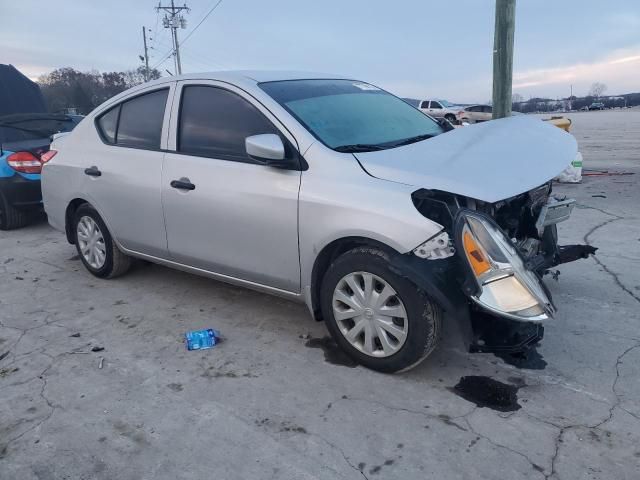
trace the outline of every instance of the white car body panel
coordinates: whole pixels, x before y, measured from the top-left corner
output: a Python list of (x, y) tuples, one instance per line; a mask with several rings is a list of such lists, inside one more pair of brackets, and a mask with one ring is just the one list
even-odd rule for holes
[(517, 116), (457, 129), (428, 140), (393, 149), (355, 154), (365, 169), (373, 176), (409, 185), (459, 194), (487, 202), (494, 202), (515, 196), (551, 180), (568, 166), (577, 155), (577, 144), (573, 136), (540, 120), (522, 116)]

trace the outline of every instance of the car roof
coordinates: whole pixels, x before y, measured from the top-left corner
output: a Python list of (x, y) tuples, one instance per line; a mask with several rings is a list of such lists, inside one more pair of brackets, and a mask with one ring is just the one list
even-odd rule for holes
[(157, 83), (164, 83), (168, 81), (185, 80), (201, 80), (205, 79), (214, 80), (226, 81), (233, 83), (239, 82), (244, 83), (248, 81), (256, 83), (274, 81), (317, 79), (343, 79), (348, 77), (338, 75), (318, 72), (295, 71), (279, 70), (225, 70), (218, 71), (191, 73), (168, 77), (164, 77), (148, 84)]

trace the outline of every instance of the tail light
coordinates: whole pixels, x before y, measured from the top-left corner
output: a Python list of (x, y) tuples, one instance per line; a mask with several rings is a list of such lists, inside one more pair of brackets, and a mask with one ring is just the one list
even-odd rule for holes
[(8, 165), (16, 171), (21, 173), (32, 174), (36, 174), (41, 172), (42, 164), (41, 160), (33, 153), (26, 151), (21, 151), (10, 154), (7, 160)]
[(40, 155), (40, 160), (42, 164), (49, 162), (57, 153), (57, 150), (48, 150)]
[(466, 112), (463, 110), (462, 110), (458, 112), (457, 115), (462, 115)]

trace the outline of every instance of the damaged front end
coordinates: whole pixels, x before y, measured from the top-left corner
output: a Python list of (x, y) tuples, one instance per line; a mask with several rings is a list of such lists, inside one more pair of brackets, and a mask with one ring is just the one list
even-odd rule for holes
[[(414, 250), (414, 255), (427, 259), (447, 258), (455, 253), (457, 261), (456, 277), (461, 290), (471, 301), (470, 315), (474, 339), (471, 343), (471, 349), (484, 351), (518, 349), (542, 339), (543, 329), (541, 322), (554, 316), (555, 308), (551, 296), (541, 279), (554, 266), (594, 254), (596, 249), (588, 245), (559, 246), (556, 224), (569, 218), (575, 201), (551, 196), (551, 182), (527, 192), (494, 204), (440, 191), (418, 190), (412, 196), (415, 207), (426, 217), (443, 225), (444, 230)], [(496, 336), (495, 328), (504, 329), (504, 335)], [(480, 338), (491, 338), (492, 342), (480, 342)]]

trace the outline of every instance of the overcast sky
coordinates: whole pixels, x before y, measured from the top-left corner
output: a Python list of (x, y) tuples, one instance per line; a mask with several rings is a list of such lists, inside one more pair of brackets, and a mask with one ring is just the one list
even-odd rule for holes
[[(443, 98), (463, 102), (481, 102), (490, 100), (494, 17), (494, 0), (320, 0), (225, 0), (183, 45), (183, 72), (229, 69), (281, 69), (329, 72), (369, 81), (402, 96)], [(517, 0), (513, 91), (528, 96), (568, 97), (571, 83), (575, 95), (585, 95), (593, 81), (607, 83), (609, 95), (640, 90), (640, 0)], [(142, 25), (151, 28), (151, 66), (155, 66), (170, 51), (171, 39), (154, 9), (158, 0), (57, 0), (0, 0), (0, 63), (11, 63), (31, 78), (66, 65), (81, 70), (123, 70), (137, 67), (142, 49)], [(189, 0), (188, 26), (178, 34), (183, 39), (218, 0)], [(171, 56), (157, 68), (174, 70)]]

